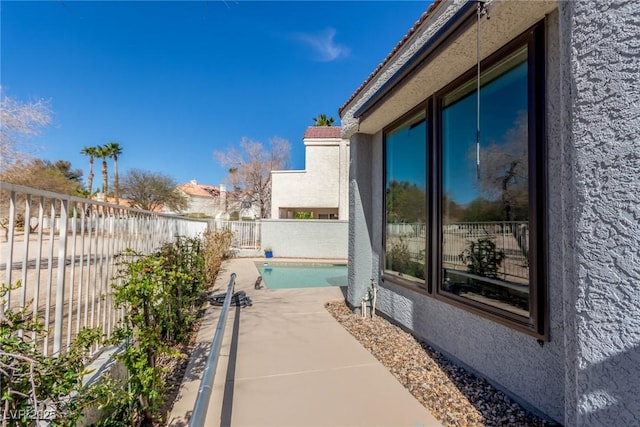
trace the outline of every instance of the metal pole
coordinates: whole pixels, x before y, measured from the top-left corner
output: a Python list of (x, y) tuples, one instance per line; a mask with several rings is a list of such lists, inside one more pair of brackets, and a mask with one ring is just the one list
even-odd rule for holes
[[(54, 336), (53, 354), (57, 356), (62, 349), (63, 320), (65, 300), (65, 280), (66, 262), (67, 240), (68, 208), (68, 200), (60, 200), (61, 207), (60, 214), (58, 237), (59, 235), (57, 272), (56, 299), (55, 313)], [(52, 219), (52, 226), (55, 227), (55, 215)], [(68, 315), (71, 316), (71, 311)]]
[(227, 314), (233, 294), (235, 282), (236, 274), (232, 272), (224, 303), (220, 315), (202, 378), (190, 420), (189, 427), (200, 427), (204, 426), (214, 380), (225, 327)]

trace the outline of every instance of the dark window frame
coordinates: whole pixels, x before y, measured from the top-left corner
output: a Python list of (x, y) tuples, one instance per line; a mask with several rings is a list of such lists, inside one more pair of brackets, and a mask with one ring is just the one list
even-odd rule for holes
[[(426, 211), (427, 217), (426, 225), (425, 256), (425, 271), (424, 269), (425, 282), (423, 283), (410, 276), (399, 276), (386, 273), (386, 254), (387, 232), (387, 199), (386, 195), (387, 179), (387, 134), (402, 125), (421, 112), (425, 113), (426, 126), (425, 139), (427, 144), (426, 151), (425, 166), (428, 166), (427, 160), (429, 156), (431, 142), (429, 136), (431, 134), (430, 130), (433, 126), (429, 106), (431, 101), (430, 99), (419, 104), (401, 117), (384, 128), (383, 133), (383, 188), (382, 192), (383, 208), (383, 220), (384, 230), (382, 234), (382, 255), (381, 260), (383, 281), (388, 281), (412, 288), (417, 287), (422, 290), (430, 290), (429, 269), (429, 265), (427, 248), (430, 236), (430, 220), (429, 216), (430, 212), (427, 207)], [(426, 189), (427, 193), (426, 197), (428, 202), (431, 186), (429, 183), (430, 173), (428, 169), (425, 172)]]
[[(385, 229), (382, 235), (382, 280), (415, 290), (442, 301), (545, 341), (549, 341), (549, 311), (547, 277), (547, 258), (546, 178), (547, 173), (545, 104), (546, 98), (545, 69), (545, 21), (541, 21), (492, 54), (481, 63), (481, 69), (485, 70), (527, 45), (528, 49), (528, 141), (530, 248), (530, 282), (529, 316), (525, 317), (491, 306), (452, 294), (441, 289), (442, 281), (441, 263), (442, 219), (442, 113), (444, 96), (476, 76), (476, 68), (470, 69), (406, 114), (383, 129), (383, 169), (384, 173), (383, 204), (383, 222)], [(427, 123), (425, 139), (426, 143), (427, 222), (425, 252), (425, 283), (385, 273), (386, 257), (386, 233), (387, 133), (408, 120), (420, 111), (425, 111)]]

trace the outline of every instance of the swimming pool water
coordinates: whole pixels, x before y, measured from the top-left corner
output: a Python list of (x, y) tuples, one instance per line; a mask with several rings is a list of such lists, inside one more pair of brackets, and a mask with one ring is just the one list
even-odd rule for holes
[(265, 284), (267, 288), (271, 289), (292, 288), (303, 288), (337, 286), (347, 286), (347, 266), (342, 264), (329, 264), (325, 265), (317, 264), (308, 264), (310, 265), (296, 264), (266, 263), (256, 264)]

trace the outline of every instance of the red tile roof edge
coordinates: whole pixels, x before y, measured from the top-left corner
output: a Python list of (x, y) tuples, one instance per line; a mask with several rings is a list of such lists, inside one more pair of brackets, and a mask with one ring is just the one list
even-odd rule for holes
[(407, 33), (399, 42), (387, 56), (365, 80), (342, 106), (337, 110), (341, 117), (344, 110), (350, 102), (354, 100), (364, 89), (366, 85), (372, 81), (380, 72), (384, 66), (388, 64), (393, 56), (404, 46), (417, 30), (433, 12), (438, 5), (445, 0), (435, 0), (424, 13), (420, 17)]
[(304, 133), (303, 138), (341, 138), (341, 126), (309, 126)]

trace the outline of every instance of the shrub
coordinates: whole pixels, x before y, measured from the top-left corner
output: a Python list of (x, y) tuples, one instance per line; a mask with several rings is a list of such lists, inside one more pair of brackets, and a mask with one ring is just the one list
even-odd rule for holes
[(124, 320), (114, 333), (112, 339), (113, 344), (127, 343), (125, 350), (116, 356), (128, 370), (128, 384), (108, 378), (100, 392), (105, 407), (110, 414), (100, 425), (106, 426), (129, 425), (148, 425), (159, 420), (158, 411), (162, 403), (164, 389), (163, 368), (157, 363), (161, 356), (176, 356), (169, 344), (184, 341), (193, 327), (199, 307), (202, 301), (201, 296), (208, 286), (212, 285), (224, 259), (230, 255), (232, 232), (208, 232), (200, 239), (180, 237), (174, 242), (163, 245), (155, 254), (146, 255), (127, 250), (120, 255), (119, 283), (112, 284), (114, 303), (125, 310)]
[(204, 272), (206, 287), (213, 286), (214, 283), (223, 261), (233, 255), (231, 251), (231, 245), (234, 234), (230, 231), (208, 231), (204, 233), (203, 242)]
[(390, 264), (389, 268), (394, 271), (410, 275), (420, 279), (424, 279), (424, 263), (420, 262), (424, 260), (424, 251), (420, 251), (417, 257), (417, 260), (413, 260), (407, 244), (402, 238), (401, 238), (392, 242), (388, 251), (387, 254)]
[[(54, 425), (73, 426), (90, 400), (91, 391), (82, 389), (82, 377), (86, 374), (84, 360), (93, 344), (101, 340), (101, 333), (98, 328), (81, 330), (68, 349), (55, 357), (44, 356), (38, 349), (36, 342), (44, 336), (44, 324), (37, 318), (29, 318), (29, 306), (16, 310), (5, 310), (4, 315), (0, 320), (0, 409), (4, 421), (10, 420), (13, 425), (25, 426), (30, 425), (39, 418), (45, 419)], [(15, 286), (0, 285), (0, 304), (4, 305), (7, 293), (21, 285), (19, 281)], [(37, 340), (30, 340), (34, 333)]]
[(496, 244), (489, 238), (479, 238), (476, 242), (471, 241), (468, 248), (460, 254), (460, 259), (467, 264), (467, 269), (469, 273), (485, 277), (496, 278), (501, 264), (505, 257), (505, 253), (500, 250), (496, 250)]

